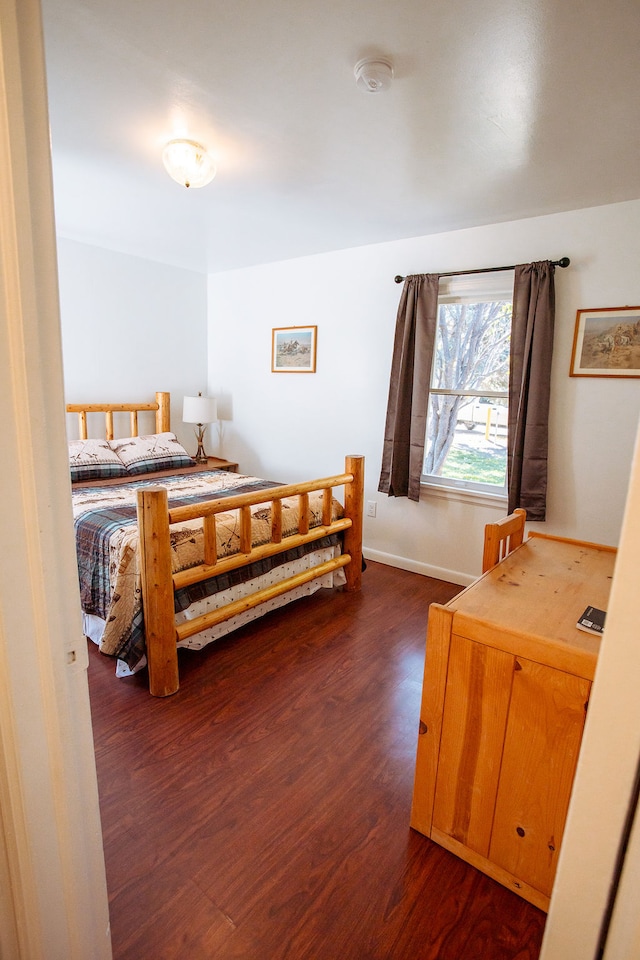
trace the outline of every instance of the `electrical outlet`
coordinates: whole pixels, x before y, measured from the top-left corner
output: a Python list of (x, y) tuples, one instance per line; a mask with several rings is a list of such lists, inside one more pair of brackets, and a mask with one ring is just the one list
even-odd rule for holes
[(375, 501), (367, 501), (366, 508), (366, 515), (369, 517), (376, 518), (377, 502)]

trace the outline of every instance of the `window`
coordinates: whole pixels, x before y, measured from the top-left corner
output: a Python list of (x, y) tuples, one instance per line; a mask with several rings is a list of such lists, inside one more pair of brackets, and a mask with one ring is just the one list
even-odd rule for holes
[(441, 281), (437, 327), (427, 420), (423, 482), (472, 490), (506, 494), (508, 388), (513, 279), (511, 273), (482, 278), (451, 278), (447, 286)]

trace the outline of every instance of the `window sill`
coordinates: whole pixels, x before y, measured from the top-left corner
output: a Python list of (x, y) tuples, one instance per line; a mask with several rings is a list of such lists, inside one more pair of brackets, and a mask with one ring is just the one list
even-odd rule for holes
[(501, 508), (506, 508), (508, 497), (504, 494), (473, 490), (469, 490), (462, 488), (421, 482), (421, 492), (428, 496), (442, 499), (459, 501), (473, 505), (484, 506), (494, 505)]

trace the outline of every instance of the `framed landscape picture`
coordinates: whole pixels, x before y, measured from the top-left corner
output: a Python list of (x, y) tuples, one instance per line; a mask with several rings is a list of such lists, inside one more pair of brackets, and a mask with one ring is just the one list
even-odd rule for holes
[(597, 377), (640, 377), (640, 307), (620, 307), (577, 311), (575, 331), (570, 371), (570, 376)]
[(316, 350), (317, 330), (316, 326), (272, 328), (272, 372), (295, 373), (316, 373)]

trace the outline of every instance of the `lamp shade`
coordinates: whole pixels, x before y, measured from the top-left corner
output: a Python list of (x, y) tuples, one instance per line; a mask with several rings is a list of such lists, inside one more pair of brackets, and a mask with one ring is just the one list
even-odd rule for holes
[(217, 404), (215, 399), (201, 396), (185, 396), (183, 402), (183, 422), (188, 423), (202, 424), (215, 422), (217, 419)]

